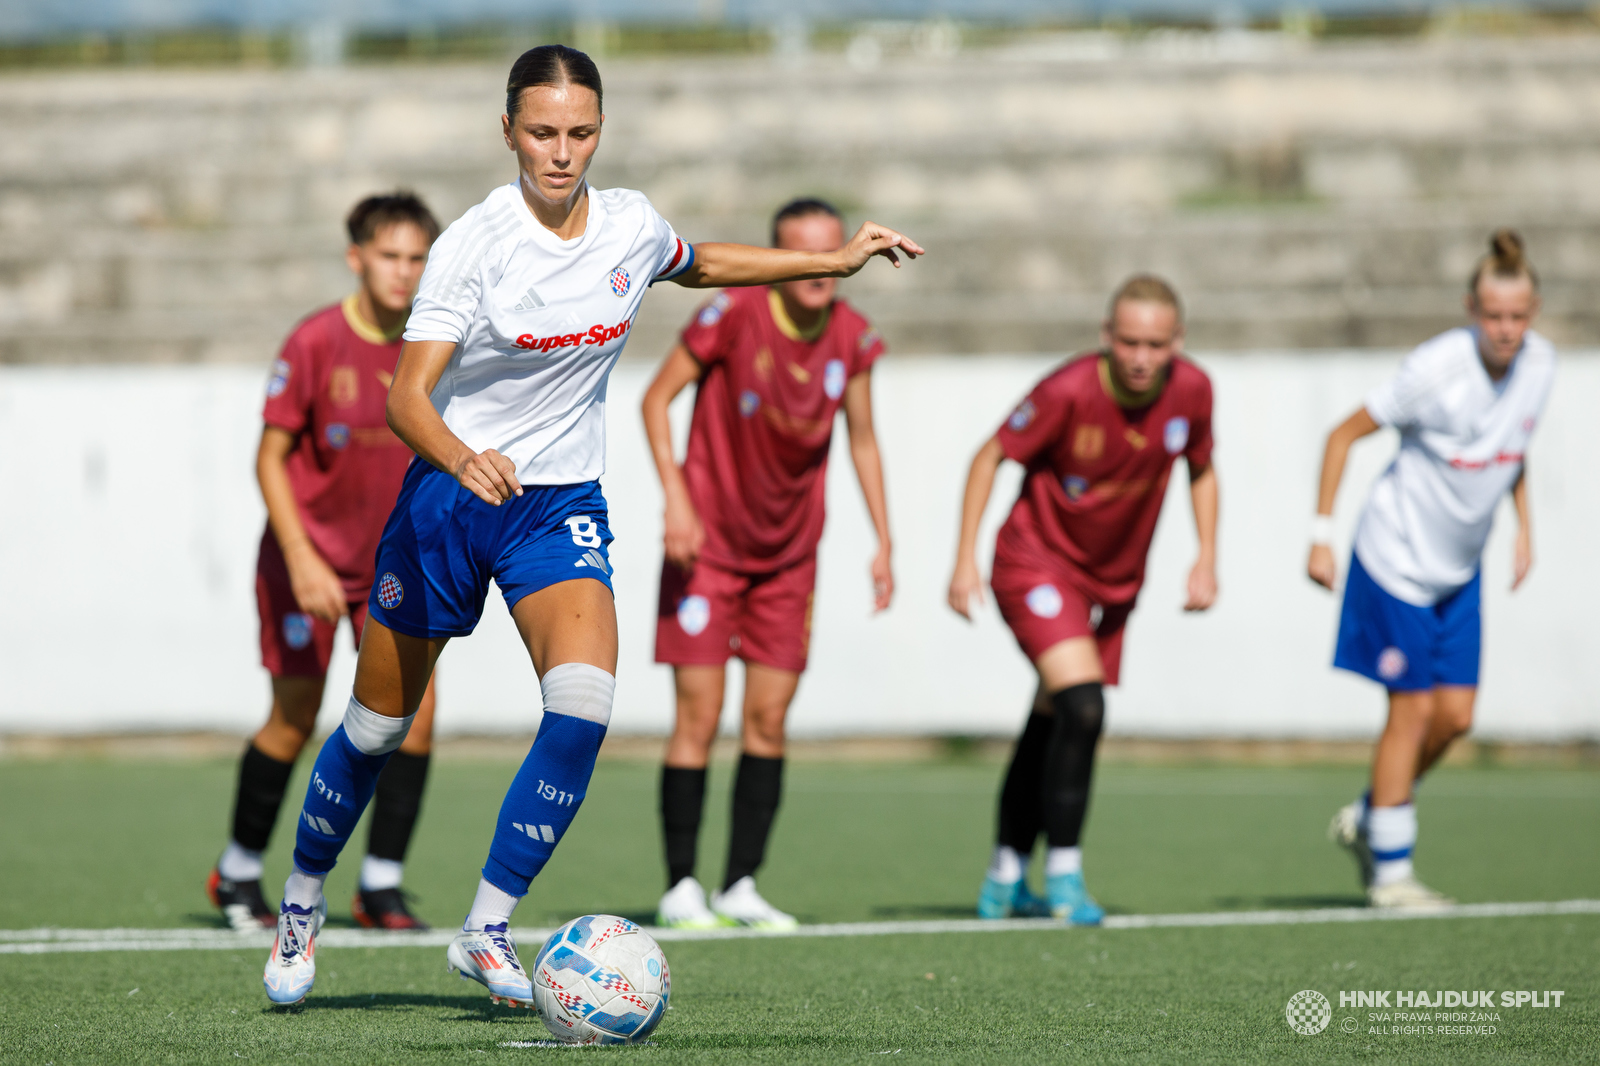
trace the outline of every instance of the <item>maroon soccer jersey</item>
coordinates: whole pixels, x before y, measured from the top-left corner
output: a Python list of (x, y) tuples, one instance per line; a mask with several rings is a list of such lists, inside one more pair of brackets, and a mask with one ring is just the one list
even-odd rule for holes
[(1069, 563), (1082, 591), (1096, 604), (1130, 604), (1142, 584), (1146, 559), (1174, 460), (1184, 455), (1192, 476), (1209, 466), (1212, 447), (1212, 389), (1205, 373), (1182, 357), (1173, 358), (1163, 386), (1154, 398), (1123, 395), (1112, 379), (1108, 357), (1093, 352), (1073, 359), (1040, 382), (996, 434), (1006, 456), (1027, 466), (1023, 489), (997, 539), (996, 568), (1006, 559), (1020, 564), (1044, 551)]
[(703, 557), (723, 568), (743, 573), (770, 573), (801, 561), (815, 551), (824, 523), (825, 472), (834, 419), (849, 379), (869, 368), (885, 349), (877, 332), (844, 301), (836, 299), (820, 327), (803, 336), (788, 319), (775, 289), (755, 287), (725, 290), (705, 305), (682, 334), (683, 343), (705, 369), (697, 391), (684, 470), (690, 496), (706, 530)]
[(390, 431), (385, 418), (386, 397), (402, 344), (398, 336), (388, 339), (358, 316), (355, 296), (307, 317), (289, 337), (272, 368), (263, 415), (265, 423), (298, 435), (285, 467), (310, 542), (341, 578), (348, 600), (364, 600), (372, 585), (376, 548), (413, 453)]

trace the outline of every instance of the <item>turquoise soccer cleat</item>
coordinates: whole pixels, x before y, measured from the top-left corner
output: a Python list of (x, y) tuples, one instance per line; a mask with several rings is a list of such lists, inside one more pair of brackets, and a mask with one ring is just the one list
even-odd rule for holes
[(1099, 925), (1104, 917), (1104, 910), (1088, 893), (1081, 873), (1069, 873), (1046, 878), (1046, 890), (1052, 915), (1072, 925)]
[(986, 877), (981, 888), (977, 908), (978, 918), (988, 920), (1011, 918), (1017, 883), (1005, 883)]
[(1049, 901), (1034, 894), (1028, 886), (1026, 878), (1016, 883), (1012, 904), (1012, 913), (1014, 917), (1031, 918), (1050, 918), (1053, 913)]

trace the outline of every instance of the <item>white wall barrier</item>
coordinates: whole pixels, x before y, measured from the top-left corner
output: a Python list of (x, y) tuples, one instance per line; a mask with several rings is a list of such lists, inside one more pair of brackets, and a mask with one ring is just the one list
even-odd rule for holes
[[(264, 514), (252, 474), (264, 374), (235, 368), (89, 368), (0, 370), (0, 731), (251, 730), (264, 715), (267, 682), (259, 664), (252, 576)], [(1369, 736), (1381, 720), (1382, 696), (1376, 686), (1329, 668), (1338, 603), (1302, 576), (1315, 476), (1324, 434), (1397, 364), (1396, 353), (1203, 355), (1216, 384), (1222, 511), (1219, 605), (1203, 617), (1179, 610), (1195, 540), (1180, 466), (1157, 533), (1142, 601), (1129, 626), (1123, 685), (1110, 696), (1110, 729), (1127, 735)], [(897, 601), (887, 615), (871, 618), (867, 570), (873, 540), (842, 440), (834, 448), (811, 660), (791, 721), (796, 734), (1013, 732), (1031, 694), (1031, 674), (990, 602), (971, 626), (944, 607), (962, 479), (971, 455), (1053, 358), (887, 359), (876, 373), (876, 398), (896, 546)], [(1531, 459), (1537, 567), (1523, 592), (1509, 594), (1510, 514), (1504, 511), (1485, 559), (1486, 649), (1479, 732), (1498, 737), (1560, 738), (1600, 736), (1600, 668), (1593, 608), (1600, 586), (1600, 557), (1592, 548), (1600, 510), (1592, 453), (1600, 354), (1567, 354)], [(671, 721), (670, 674), (652, 662), (661, 501), (636, 412), (651, 367), (628, 363), (612, 378), (608, 476), (622, 637), (615, 730), (662, 733)], [(540, 691), (497, 592), (476, 635), (453, 643), (442, 658), (440, 728), (445, 733), (527, 731), (536, 725)], [(1366, 489), (1395, 448), (1388, 435), (1357, 445), (1338, 511), (1343, 552)], [(985, 559), (1018, 482), (1014, 468), (1003, 477), (984, 525)], [(342, 633), (326, 704), (336, 712), (348, 690), (354, 657)]]

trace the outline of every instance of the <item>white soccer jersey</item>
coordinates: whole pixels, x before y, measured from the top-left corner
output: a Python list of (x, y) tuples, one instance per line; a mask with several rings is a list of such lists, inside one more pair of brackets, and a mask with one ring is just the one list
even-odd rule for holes
[(605, 470), (605, 401), (609, 377), (649, 283), (679, 275), (692, 264), (693, 252), (639, 191), (590, 189), (586, 230), (581, 237), (564, 242), (536, 220), (515, 182), (497, 189), (446, 229), (433, 245), (404, 336), (407, 341), (449, 341), (458, 346), (430, 398), (447, 426), (474, 452), (493, 448), (512, 460), (523, 485), (575, 484), (597, 479)]
[(1552, 385), (1556, 353), (1547, 339), (1530, 330), (1508, 373), (1498, 382), (1491, 380), (1481, 362), (1474, 330), (1457, 327), (1425, 342), (1407, 355), (1397, 375), (1366, 397), (1365, 408), (1377, 423), (1400, 430), (1400, 452), (1374, 486), (1356, 532), (1354, 553), (1379, 585), (1399, 599), (1422, 607), (1431, 605), (1468, 583), (1476, 573), (1499, 500), (1511, 489), (1522, 471), (1525, 452)]

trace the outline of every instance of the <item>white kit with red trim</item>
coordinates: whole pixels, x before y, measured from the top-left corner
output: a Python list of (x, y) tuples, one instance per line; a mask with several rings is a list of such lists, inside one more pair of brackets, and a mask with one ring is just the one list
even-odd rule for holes
[(458, 346), (430, 399), (449, 428), (475, 452), (493, 448), (514, 461), (522, 485), (574, 484), (597, 479), (605, 470), (605, 401), (609, 374), (621, 353), (645, 291), (652, 282), (678, 276), (692, 265), (694, 252), (637, 190), (589, 188), (587, 222), (583, 235), (566, 242), (539, 223), (525, 203), (518, 184), (502, 185), (445, 230), (432, 249), (405, 334), (406, 341), (448, 341)]

